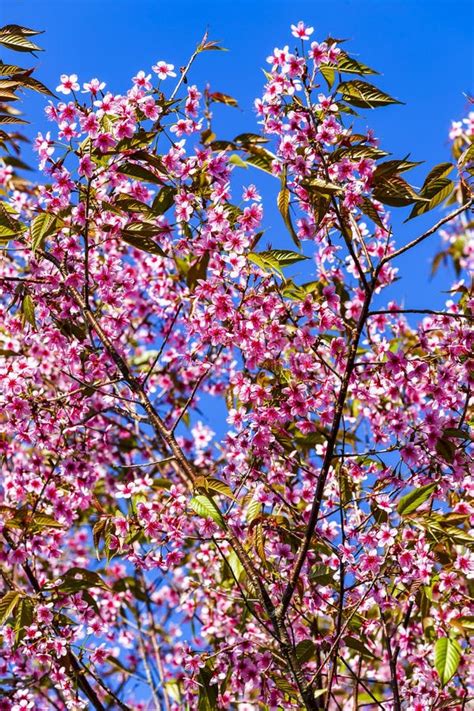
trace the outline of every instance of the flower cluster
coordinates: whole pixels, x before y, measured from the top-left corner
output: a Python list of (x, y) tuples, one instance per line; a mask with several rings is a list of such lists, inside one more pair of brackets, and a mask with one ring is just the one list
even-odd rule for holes
[[(41, 709), (169, 708), (258, 709), (345, 708), (354, 701), (407, 711), (463, 707), (471, 681), (467, 637), (474, 612), (468, 596), (474, 571), (472, 481), (473, 296), (459, 278), (444, 310), (423, 312), (418, 319), (385, 294), (397, 277), (396, 257), (407, 248), (393, 242), (388, 207), (409, 206), (424, 211), (428, 200), (399, 176), (416, 164), (388, 159), (371, 132), (356, 133), (346, 118), (356, 107), (394, 102), (361, 79), (336, 85), (338, 73), (372, 74), (331, 39), (312, 43), (313, 28), (300, 22), (290, 28), (303, 49), (274, 48), (263, 96), (254, 103), (263, 134), (246, 133), (226, 141), (216, 140), (211, 127), (213, 106), (231, 99), (180, 81), (178, 98), (164, 95), (161, 82), (177, 77), (173, 65), (163, 61), (135, 75), (127, 92), (114, 95), (97, 77), (81, 85), (76, 75), (62, 75), (57, 91), (66, 98), (46, 107), (51, 127), (33, 143), (46, 178), (34, 196), (15, 191), (3, 209), (19, 229), (0, 262), (1, 518), (3, 536), (0, 667), (6, 686), (0, 710)], [(261, 249), (265, 211), (256, 185), (239, 185), (240, 165), (261, 168), (279, 180), (277, 202), (294, 249)], [(472, 234), (461, 217), (445, 227), (453, 243), (462, 239), (458, 276), (472, 261)], [(454, 123), (451, 135), (467, 167), (473, 130)]]

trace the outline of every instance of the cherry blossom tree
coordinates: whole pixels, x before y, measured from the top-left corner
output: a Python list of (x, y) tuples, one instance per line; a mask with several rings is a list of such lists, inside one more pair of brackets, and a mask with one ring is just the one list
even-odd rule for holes
[[(160, 57), (149, 71), (138, 71), (123, 93), (113, 93), (100, 79), (63, 75), (45, 110), (52, 127), (37, 134), (34, 145), (44, 177), (31, 186), (19, 177), (18, 135), (2, 131), (0, 227), (1, 519), (0, 674), (2, 711), (62, 709), (200, 709), (384, 709), (389, 710), (467, 709), (474, 688), (468, 636), (473, 626), (472, 386), (474, 376), (471, 275), (474, 251), (468, 182), (473, 170), (473, 113), (451, 126), (453, 160), (430, 168), (420, 189), (403, 177), (418, 163), (391, 158), (357, 114), (398, 102), (366, 80), (376, 73), (335, 40), (313, 41), (313, 29), (301, 22), (292, 26), (288, 44), (270, 54), (262, 96), (255, 101), (256, 127), (231, 139), (214, 135), (212, 116), (215, 104), (237, 105), (232, 96), (191, 84), (192, 65), (201, 53), (222, 48), (205, 36), (182, 71)], [(398, 257), (430, 239), (436, 249), (440, 237), (444, 244), (432, 267), (452, 262), (457, 276), (443, 310), (410, 308), (385, 295), (398, 275)], [(264, 212), (258, 185), (261, 170), (273, 176), (288, 243), (281, 250), (266, 244)], [(2, 93), (30, 88), (49, 93), (27, 70), (1, 63)], [(9, 48), (35, 52), (31, 30), (11, 25), (0, 30), (0, 43)], [(390, 209), (407, 211), (407, 232), (391, 229)], [(415, 218), (437, 208), (433, 226), (420, 234)], [(19, 116), (5, 108), (0, 121), (9, 125)]]

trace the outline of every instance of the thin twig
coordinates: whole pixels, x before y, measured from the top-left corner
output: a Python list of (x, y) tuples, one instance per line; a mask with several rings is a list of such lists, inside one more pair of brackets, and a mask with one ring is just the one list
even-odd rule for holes
[(379, 264), (379, 267), (399, 256), (417, 245), (433, 234), (438, 231), (439, 228), (469, 208), (474, 203), (474, 198), (471, 198), (465, 203), (444, 217), (424, 233), (396, 251), (386, 255)]

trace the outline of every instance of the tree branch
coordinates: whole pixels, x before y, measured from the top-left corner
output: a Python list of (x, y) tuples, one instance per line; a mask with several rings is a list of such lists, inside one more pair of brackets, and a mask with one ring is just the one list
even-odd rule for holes
[(391, 253), (382, 258), (381, 262), (379, 263), (379, 267), (390, 261), (416, 246), (433, 234), (438, 231), (439, 228), (469, 208), (473, 204), (474, 200), (473, 197), (465, 203), (444, 217), (424, 233), (410, 242), (406, 245)]

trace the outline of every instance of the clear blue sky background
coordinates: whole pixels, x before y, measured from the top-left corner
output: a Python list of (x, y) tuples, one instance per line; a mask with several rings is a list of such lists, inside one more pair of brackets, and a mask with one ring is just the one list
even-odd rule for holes
[[(468, 107), (464, 94), (472, 92), (473, 76), (472, 53), (473, 2), (468, 0), (295, 0), (178, 0), (174, 2), (159, 0), (8, 0), (0, 0), (0, 23), (18, 23), (46, 30), (38, 41), (46, 50), (37, 60), (39, 78), (54, 89), (60, 73), (77, 73), (81, 82), (98, 75), (111, 91), (121, 92), (128, 87), (130, 78), (138, 69), (148, 69), (158, 58), (183, 66), (206, 28), (211, 38), (221, 40), (229, 52), (210, 52), (200, 56), (190, 78), (202, 86), (209, 80), (213, 89), (236, 96), (240, 110), (223, 107), (218, 112), (219, 137), (230, 138), (242, 131), (256, 130), (252, 99), (260, 94), (264, 79), (261, 70), (274, 47), (294, 43), (288, 26), (301, 19), (315, 27), (314, 38), (320, 40), (328, 35), (349, 39), (346, 49), (384, 74), (378, 78), (378, 85), (407, 104), (365, 112), (362, 126), (373, 125), (383, 147), (401, 158), (410, 152), (414, 160), (426, 160), (427, 165), (411, 173), (416, 184), (432, 165), (449, 158), (447, 135), (451, 119), (461, 118)], [(440, 305), (444, 296), (433, 294), (448, 285), (447, 279), (440, 275), (431, 285), (425, 283), (436, 241), (434, 237), (399, 263), (405, 278), (395, 287), (398, 298), (407, 297), (412, 306)], [(439, 216), (438, 211), (403, 226), (396, 218), (397, 238), (400, 242), (410, 239)], [(27, 99), (27, 108), (36, 128), (48, 128), (42, 113), (44, 98)], [(284, 230), (274, 209), (266, 208), (269, 235), (282, 246), (276, 235)], [(247, 180), (265, 180), (259, 170)]]

